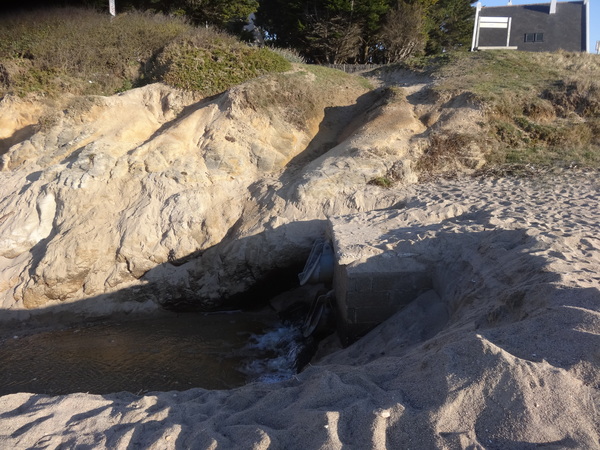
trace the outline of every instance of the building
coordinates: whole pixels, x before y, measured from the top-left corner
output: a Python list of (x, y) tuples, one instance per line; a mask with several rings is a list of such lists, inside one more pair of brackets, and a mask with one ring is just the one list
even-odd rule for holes
[(549, 52), (559, 50), (589, 52), (589, 0), (570, 2), (559, 2), (552, 0), (551, 3), (520, 5), (512, 5), (510, 0), (508, 6), (490, 7), (483, 7), (478, 2), (476, 13), (471, 50), (508, 49), (526, 51), (542, 51)]

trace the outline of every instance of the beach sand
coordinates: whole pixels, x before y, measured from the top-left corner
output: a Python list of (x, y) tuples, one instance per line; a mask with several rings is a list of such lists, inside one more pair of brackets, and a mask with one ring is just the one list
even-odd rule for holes
[[(394, 252), (410, 247), (430, 254), (437, 264), (436, 307), (424, 296), (344, 350), (328, 337), (316, 360), (291, 380), (273, 384), (254, 383), (228, 391), (191, 390), (152, 393), (139, 397), (129, 393), (94, 395), (79, 393), (55, 397), (25, 393), (0, 397), (0, 448), (81, 448), (223, 449), (451, 448), (527, 449), (538, 448), (600, 448), (600, 172), (567, 171), (528, 178), (467, 178), (432, 182), (405, 188), (409, 193), (405, 207), (348, 216), (357, 230), (393, 224), (395, 234), (369, 234), (369, 245)], [(448, 315), (443, 321), (435, 320), (440, 301)]]

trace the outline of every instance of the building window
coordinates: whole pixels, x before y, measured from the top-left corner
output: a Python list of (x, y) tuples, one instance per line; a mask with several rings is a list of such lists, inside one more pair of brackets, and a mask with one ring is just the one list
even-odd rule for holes
[(543, 42), (543, 33), (526, 33), (524, 39), (525, 42)]

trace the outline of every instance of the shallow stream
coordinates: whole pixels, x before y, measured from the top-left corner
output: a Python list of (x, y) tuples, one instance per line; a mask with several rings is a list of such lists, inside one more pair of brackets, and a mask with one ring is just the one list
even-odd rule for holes
[(227, 389), (237, 387), (252, 381), (276, 381), (293, 376), (295, 372), (296, 357), (301, 345), (301, 334), (295, 326), (282, 324), (273, 311), (208, 314), (187, 313), (132, 320), (108, 320), (65, 329), (45, 331), (34, 334), (5, 336), (0, 339), (0, 395), (19, 392), (29, 392), (56, 395), (78, 392), (101, 394), (124, 391), (140, 394), (152, 391), (184, 390), (195, 387), (210, 389)]

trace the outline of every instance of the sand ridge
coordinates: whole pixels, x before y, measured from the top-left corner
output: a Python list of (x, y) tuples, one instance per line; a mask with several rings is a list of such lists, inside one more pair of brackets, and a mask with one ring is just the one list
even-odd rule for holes
[(424, 251), (437, 260), (435, 291), (449, 312), (446, 323), (432, 324), (427, 313), (428, 301), (420, 298), (347, 349), (337, 349), (334, 340), (307, 369), (288, 381), (270, 385), (254, 383), (232, 391), (193, 390), (153, 393), (140, 397), (124, 392), (101, 396), (81, 393), (57, 397), (20, 393), (0, 398), (0, 448), (275, 448), (298, 449), (375, 448), (600, 448), (600, 220), (598, 171), (573, 171), (534, 178), (467, 178), (410, 186), (405, 206), (347, 216), (348, 222), (378, 230), (356, 244), (368, 245), (381, 252)]

